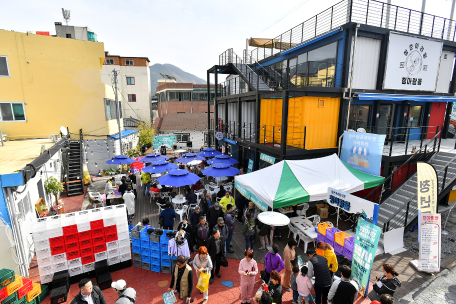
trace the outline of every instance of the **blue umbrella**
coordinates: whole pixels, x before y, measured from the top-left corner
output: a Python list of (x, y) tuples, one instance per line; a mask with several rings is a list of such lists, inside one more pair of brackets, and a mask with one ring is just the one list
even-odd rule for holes
[(199, 156), (209, 157), (213, 157), (217, 155), (221, 155), (222, 153), (212, 148), (206, 148), (196, 154)]
[(134, 159), (131, 159), (124, 155), (117, 155), (115, 156), (110, 161), (109, 159), (106, 163), (111, 165), (115, 165), (130, 164), (136, 162)]
[(138, 161), (145, 163), (152, 163), (156, 161), (162, 160), (166, 161), (170, 159), (168, 158), (170, 157), (162, 155), (159, 153), (150, 153), (152, 154), (148, 154), (143, 158)]
[(158, 160), (160, 161), (155, 161), (152, 163), (153, 164), (142, 169), (142, 172), (149, 173), (162, 173), (171, 170), (177, 169), (178, 167), (178, 165), (172, 164), (168, 162), (163, 160)]
[(210, 164), (215, 164), (220, 163), (224, 164), (233, 165), (238, 163), (239, 162), (234, 159), (233, 159), (228, 155), (227, 155), (221, 154), (223, 155), (218, 155), (213, 158), (212, 160), (208, 160), (207, 163)]
[(233, 176), (239, 174), (240, 172), (237, 168), (231, 167), (231, 166), (227, 164), (215, 163), (210, 167), (206, 169), (202, 170), (202, 173), (207, 176), (218, 177), (222, 177)]
[(171, 171), (167, 174), (157, 179), (158, 182), (162, 185), (177, 187), (185, 186), (194, 184), (200, 180), (200, 178), (195, 174), (189, 172), (189, 171), (185, 170), (181, 170), (177, 169), (178, 170), (173, 170)]
[(181, 158), (176, 159), (176, 162), (183, 163), (188, 163), (194, 160), (199, 160), (204, 161), (205, 159), (205, 158), (201, 156), (197, 156), (197, 154), (195, 153), (185, 153), (187, 154), (183, 154)]

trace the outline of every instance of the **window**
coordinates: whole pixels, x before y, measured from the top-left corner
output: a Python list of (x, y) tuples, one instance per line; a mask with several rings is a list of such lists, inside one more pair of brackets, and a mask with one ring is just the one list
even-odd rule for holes
[(335, 79), (335, 70), (337, 50), (337, 41), (314, 50), (308, 52), (309, 79), (309, 86), (334, 87)]
[(187, 112), (177, 112), (177, 114), (185, 114)]
[[(115, 100), (108, 99), (104, 99), (105, 105), (105, 112), (106, 120), (117, 119), (117, 108)], [(121, 103), (119, 103), (120, 109), (120, 118), (122, 118), (122, 108)]]
[(107, 59), (109, 58), (105, 59), (105, 64), (109, 65), (113, 65), (114, 63), (114, 59), (110, 58), (112, 59)]
[(192, 101), (207, 101), (207, 92), (193, 92), (192, 95)]
[(190, 101), (191, 99), (191, 92), (181, 92), (181, 99), (179, 100), (184, 101)]
[(132, 60), (125, 60), (125, 65), (129, 66), (133, 66), (134, 65), (134, 61)]
[(0, 77), (8, 77), (10, 76), (9, 71), (8, 61), (6, 56), (0, 56)]
[(131, 102), (136, 102), (136, 94), (128, 94), (128, 101)]
[(169, 101), (179, 101), (179, 92), (169, 92)]
[(409, 109), (407, 125), (407, 127), (419, 127), (421, 126), (422, 110), (422, 106), (410, 106)]
[(126, 77), (127, 83), (127, 85), (135, 85), (135, 78), (133, 77)]
[(359, 128), (364, 128), (367, 132), (367, 128), (369, 128), (370, 124), (370, 106), (368, 105), (352, 105), (350, 108), (349, 129), (355, 130), (355, 131)]
[(66, 38), (72, 38), (71, 34), (66, 34)]
[(23, 103), (4, 103), (0, 102), (0, 121), (6, 122), (7, 121), (26, 121), (25, 112)]
[(173, 135), (177, 136), (176, 137), (176, 141), (180, 143), (181, 142), (188, 142), (190, 139), (190, 134), (188, 133), (178, 133)]

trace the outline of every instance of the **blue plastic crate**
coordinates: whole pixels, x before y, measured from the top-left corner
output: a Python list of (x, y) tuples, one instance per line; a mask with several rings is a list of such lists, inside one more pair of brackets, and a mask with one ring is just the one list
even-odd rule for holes
[(150, 244), (148, 243), (151, 243), (147, 240), (141, 240), (140, 242), (141, 244), (141, 248), (144, 249), (150, 249)]
[(177, 256), (174, 256), (173, 255), (172, 260), (177, 260)]
[(161, 271), (161, 265), (159, 264), (151, 264), (151, 271), (157, 272), (160, 273)]
[(150, 247), (149, 247), (151, 250), (154, 249), (160, 250), (160, 244), (161, 243), (157, 242), (150, 241), (149, 244)]
[(149, 251), (151, 256), (160, 258), (161, 257), (161, 253), (160, 250), (156, 249), (150, 249)]
[(141, 244), (140, 239), (133, 238), (131, 239), (132, 241), (132, 245), (140, 246)]
[(151, 256), (146, 254), (141, 254), (141, 261), (144, 262), (151, 263)]
[(133, 245), (132, 243), (132, 251), (135, 253), (141, 253), (141, 246), (139, 245)]
[(141, 248), (141, 254), (145, 254), (150, 256), (150, 249), (148, 248)]
[(162, 257), (161, 260), (161, 265), (167, 266), (171, 266), (171, 259), (168, 255), (167, 257)]
[(160, 254), (162, 257), (167, 256), (169, 256), (168, 253), (167, 249), (166, 251), (162, 250), (161, 249)]
[(153, 231), (153, 228), (149, 227), (145, 227), (145, 228), (141, 230), (140, 234), (140, 238), (141, 240), (145, 240), (149, 241), (149, 234), (147, 232), (148, 229), (152, 229)]
[(163, 251), (168, 251), (168, 243), (160, 243), (160, 250)]
[(152, 264), (160, 266), (161, 264), (161, 258), (153, 256), (150, 257), (151, 263)]
[(174, 230), (164, 230), (162, 235), (160, 237), (160, 243), (165, 243), (167, 244), (169, 242), (170, 238), (166, 236), (167, 231), (168, 232), (172, 232)]

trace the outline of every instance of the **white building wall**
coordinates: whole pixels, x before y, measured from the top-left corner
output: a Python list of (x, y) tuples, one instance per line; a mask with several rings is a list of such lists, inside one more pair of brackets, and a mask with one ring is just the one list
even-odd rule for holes
[[(364, 37), (358, 37), (357, 40), (353, 73), (353, 88), (375, 90), (376, 88), (378, 70), (381, 44), (381, 40)], [(351, 72), (351, 63), (349, 68)], [(352, 42), (352, 46), (354, 45)], [(352, 51), (353, 53), (353, 46)]]
[(190, 140), (192, 143), (192, 148), (188, 148), (186, 142), (176, 143), (177, 147), (177, 149), (185, 149), (194, 152), (199, 152), (201, 147), (205, 145), (204, 139), (205, 135), (208, 132), (202, 131), (196, 131), (184, 132), (180, 130), (175, 130), (177, 131), (166, 131), (162, 132), (165, 133), (162, 135), (171, 135), (177, 133), (190, 133)]

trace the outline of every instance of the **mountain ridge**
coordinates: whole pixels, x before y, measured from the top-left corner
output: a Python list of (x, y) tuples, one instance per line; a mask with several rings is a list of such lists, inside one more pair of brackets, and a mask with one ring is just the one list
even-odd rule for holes
[(158, 79), (162, 79), (161, 73), (176, 77), (175, 78), (178, 83), (189, 83), (202, 84), (206, 84), (206, 80), (200, 78), (188, 72), (184, 71), (175, 65), (166, 63), (167, 64), (154, 63), (150, 68), (150, 72), (151, 90), (152, 94), (155, 94), (158, 83)]

